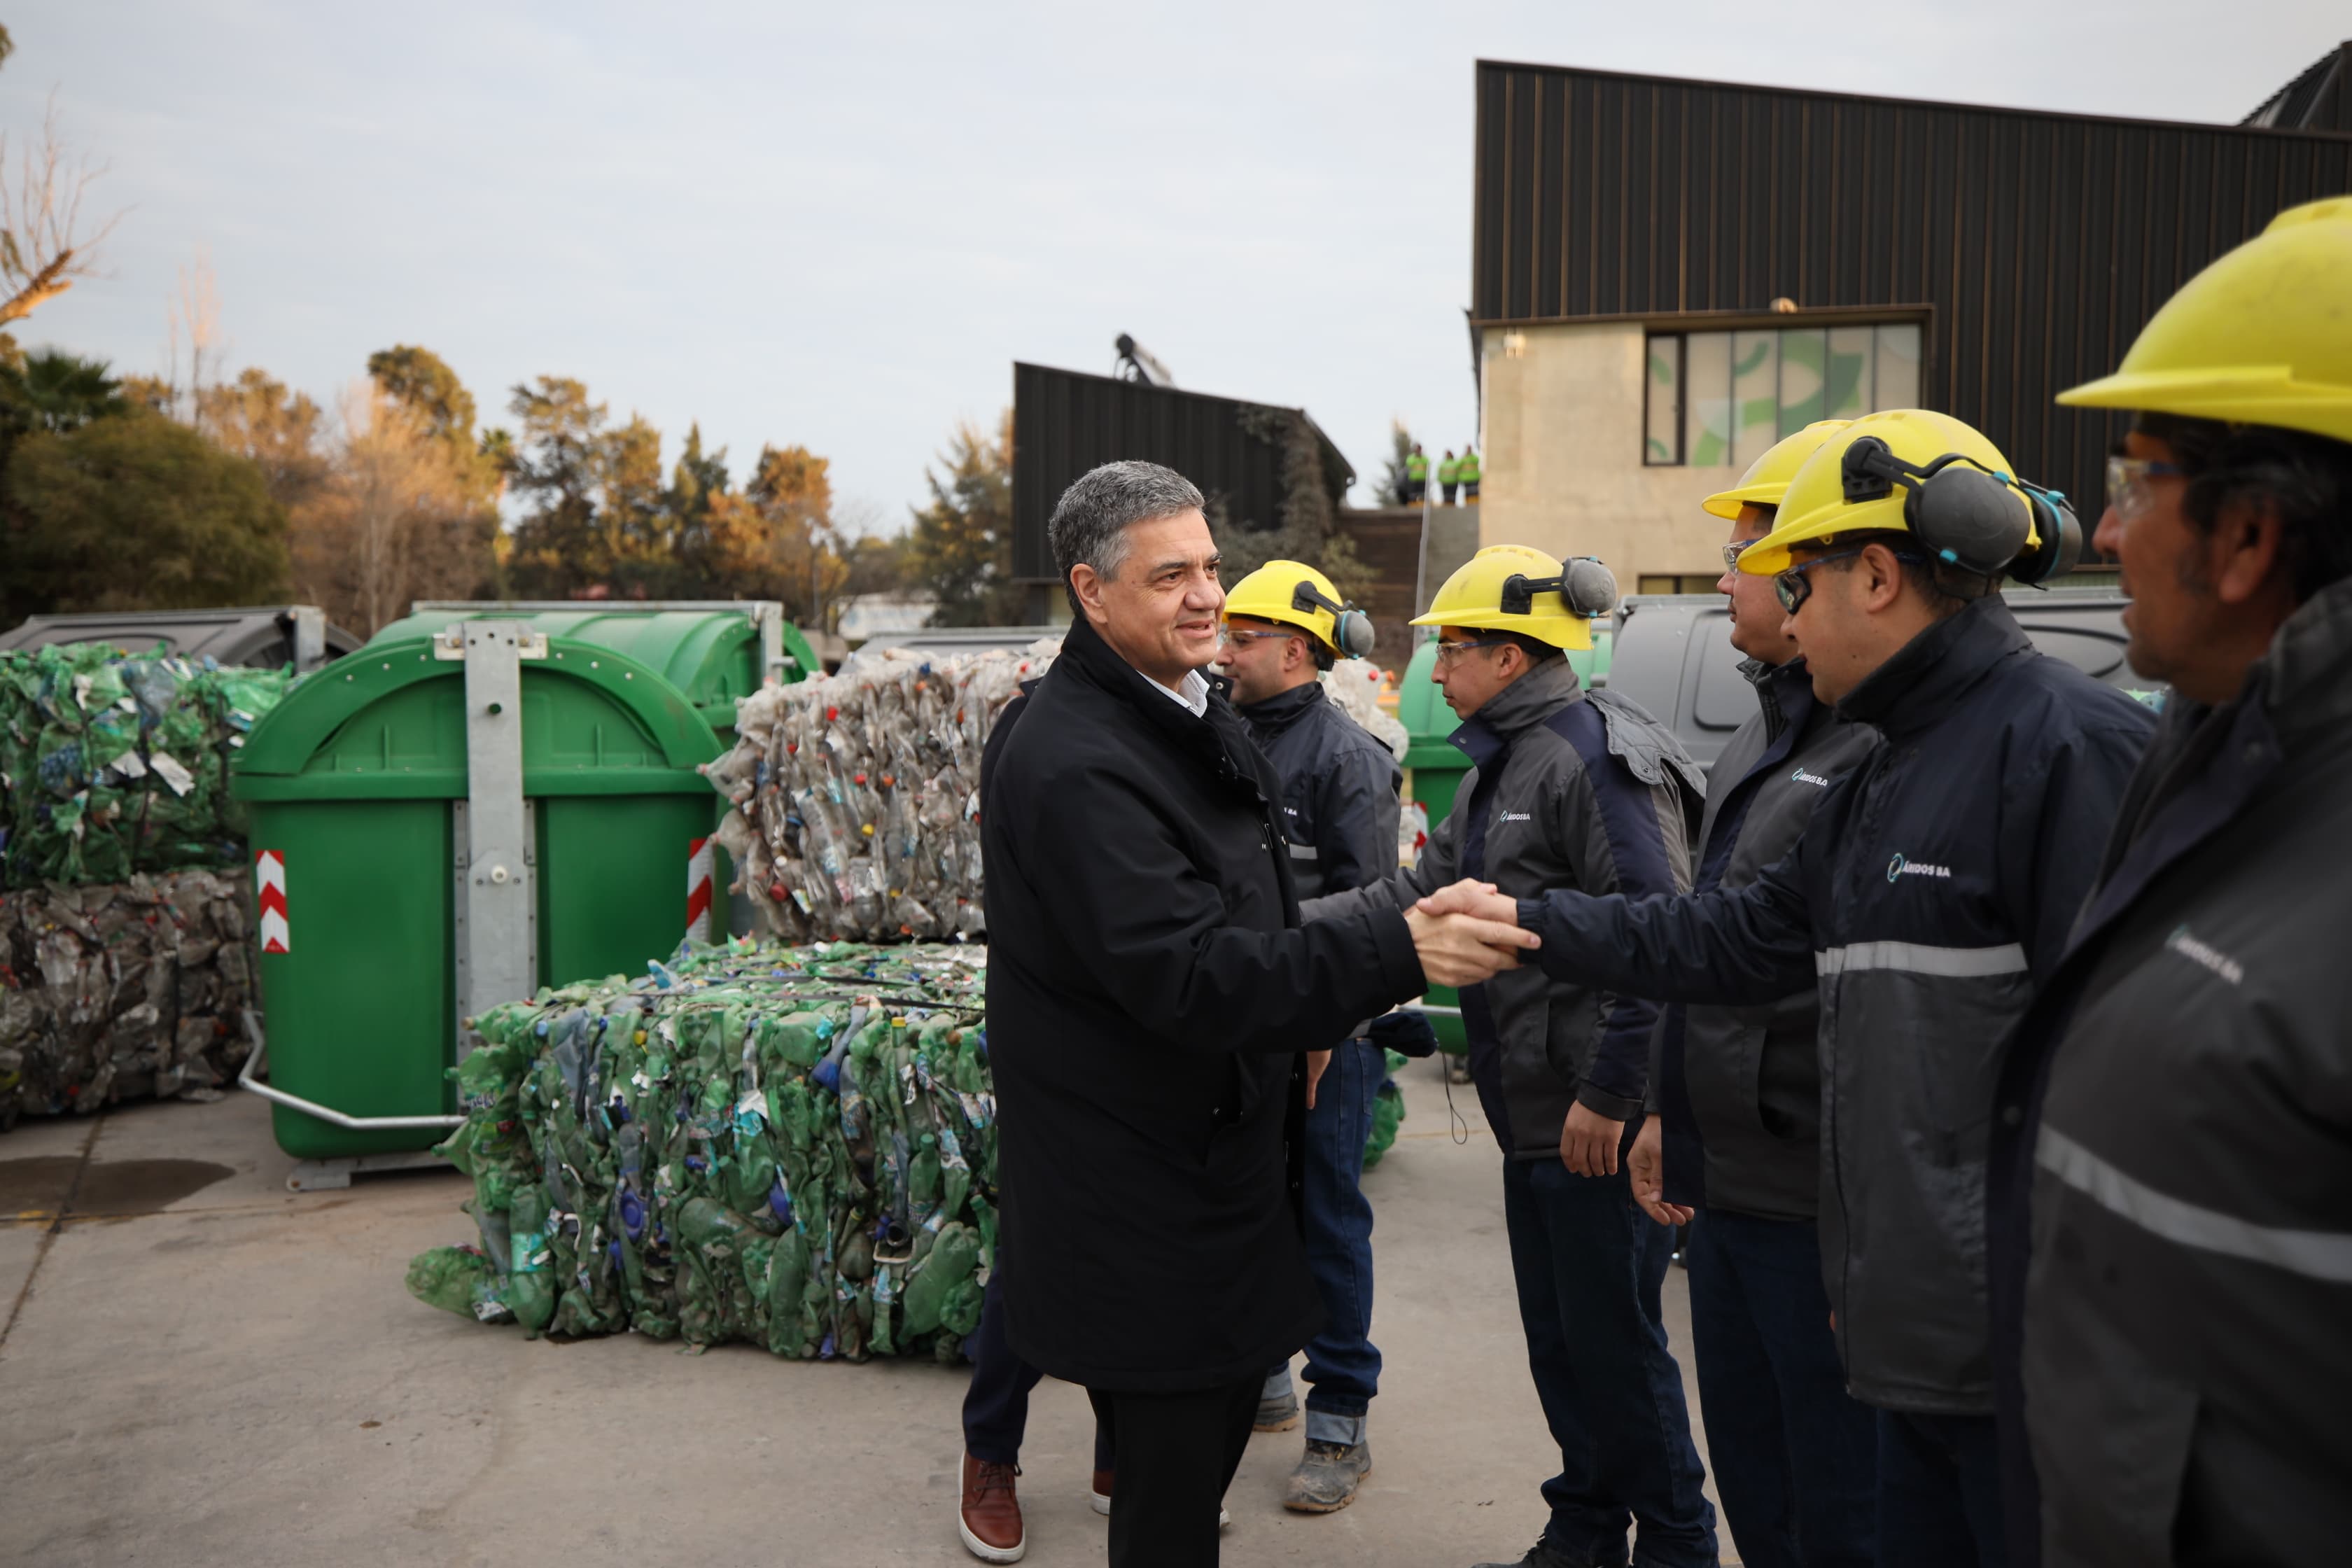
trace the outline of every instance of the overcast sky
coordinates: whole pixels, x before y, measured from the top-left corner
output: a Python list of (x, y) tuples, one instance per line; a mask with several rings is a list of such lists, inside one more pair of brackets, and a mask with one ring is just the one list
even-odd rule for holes
[(2210, 0), (1681, 4), (1377, 5), (981, 5), (347, 4), (347, 0), (50, 0), (2, 16), (17, 47), (0, 77), (0, 122), (14, 154), (52, 91), (69, 142), (111, 165), (91, 202), (125, 212), (98, 278), (43, 309), (18, 335), (110, 359), (121, 371), (162, 370), (174, 276), (202, 253), (215, 270), (230, 369), (256, 364), (327, 401), (359, 374), (372, 349), (414, 342), (443, 354), (497, 420), (513, 383), (544, 373), (578, 376), (619, 416), (639, 411), (664, 431), (666, 461), (693, 419), (742, 473), (761, 442), (802, 443), (833, 459), (836, 491), (895, 528), (956, 420), (988, 420), (1009, 403), (1014, 359), (1107, 373), (1116, 334), (1131, 331), (1190, 388), (1308, 408), (1370, 483), (1399, 416), (1435, 450), (1474, 434), (1468, 341), (1473, 61), (1484, 58), (2187, 121), (2234, 121), (2352, 30), (2341, 0), (2232, 0), (2221, 27)]

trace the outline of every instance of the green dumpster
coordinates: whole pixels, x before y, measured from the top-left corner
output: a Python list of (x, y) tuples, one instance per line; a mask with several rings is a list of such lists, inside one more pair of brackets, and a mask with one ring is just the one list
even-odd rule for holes
[(514, 622), (483, 622), (432, 637), (379, 638), (299, 687), (251, 732), (234, 766), (232, 791), (247, 807), (255, 864), (268, 1084), (247, 1082), (272, 1098), (278, 1145), (301, 1160), (341, 1160), (423, 1149), (440, 1140), (456, 1108), (445, 1070), (462, 1054), (462, 1019), (547, 984), (643, 969), (674, 951), (688, 921), (691, 846), (709, 834), (711, 788), (697, 769), (719, 754), (710, 725), (656, 668), (596, 643), (535, 636)]
[[(520, 619), (541, 633), (612, 648), (658, 670), (700, 711), (724, 750), (735, 743), (736, 701), (758, 690), (769, 672), (788, 685), (824, 672), (820, 659), (776, 601), (520, 602), (425, 601), (414, 605), (411, 616), (385, 626), (374, 642), (439, 634), (455, 622), (496, 617)], [(736, 871), (714, 845), (708, 868), (713, 898), (720, 900), (725, 931), (741, 934), (755, 931), (755, 918), (748, 900), (722, 902)], [(713, 825), (722, 821), (729, 804), (712, 796)]]

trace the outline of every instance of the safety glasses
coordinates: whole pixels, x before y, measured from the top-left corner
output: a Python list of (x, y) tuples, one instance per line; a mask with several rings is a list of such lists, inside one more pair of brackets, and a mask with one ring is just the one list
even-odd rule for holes
[[(1786, 615), (1794, 616), (1811, 595), (1811, 584), (1805, 574), (1822, 564), (1859, 555), (1867, 548), (1866, 544), (1831, 552), (1794, 564), (1773, 577), (1775, 597)], [(1918, 564), (1931, 564), (1927, 557), (1911, 552), (1896, 549), (1890, 552), (1898, 562)]]
[(1753, 540), (1724, 544), (1721, 548), (1726, 571), (1736, 571), (1741, 555), (1752, 545), (1759, 541)]
[(1435, 662), (1439, 664), (1451, 664), (1464, 653), (1471, 649), (1505, 646), (1510, 639), (1503, 637), (1456, 640), (1453, 641), (1441, 639), (1435, 645), (1438, 650)]
[(2126, 524), (2147, 513), (2155, 500), (2149, 480), (2189, 477), (2184, 469), (2169, 462), (2111, 455), (2105, 463), (2105, 503)]
[(1259, 640), (1283, 640), (1294, 636), (1304, 635), (1299, 633), (1238, 629), (1226, 626), (1221, 626), (1218, 637), (1219, 645), (1246, 644)]

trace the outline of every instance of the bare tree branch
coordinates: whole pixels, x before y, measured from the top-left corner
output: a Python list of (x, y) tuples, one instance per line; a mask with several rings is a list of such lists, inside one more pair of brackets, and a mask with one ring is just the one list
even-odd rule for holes
[(75, 279), (96, 275), (99, 248), (123, 216), (118, 212), (85, 234), (81, 208), (89, 186), (107, 172), (107, 164), (72, 163), (58, 133), (55, 97), (52, 93), (37, 145), (26, 149), (13, 179), (6, 173), (6, 140), (0, 135), (0, 286), (9, 292), (0, 302), (0, 326), (21, 319), (72, 286)]

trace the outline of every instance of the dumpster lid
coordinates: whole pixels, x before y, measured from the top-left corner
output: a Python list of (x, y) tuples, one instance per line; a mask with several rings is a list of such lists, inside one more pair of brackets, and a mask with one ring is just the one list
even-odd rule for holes
[[(467, 794), (464, 662), (436, 657), (433, 638), (420, 636), (373, 643), (295, 688), (255, 729), (236, 758), (232, 790), (241, 800), (462, 798)], [(705, 793), (711, 787), (698, 768), (719, 756), (719, 742), (709, 723), (661, 672), (605, 646), (551, 636), (545, 656), (522, 664), (524, 794), (530, 795)]]

